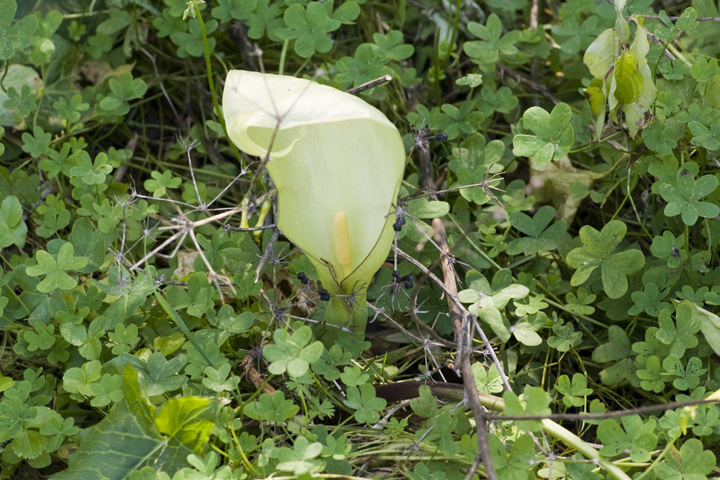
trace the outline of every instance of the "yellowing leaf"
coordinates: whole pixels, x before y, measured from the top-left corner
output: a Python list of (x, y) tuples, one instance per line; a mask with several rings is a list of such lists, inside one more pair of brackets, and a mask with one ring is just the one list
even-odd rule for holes
[(594, 79), (587, 88), (584, 93), (590, 105), (591, 111), (594, 115), (599, 115), (605, 102), (605, 97), (603, 93), (603, 81), (600, 79)]
[(644, 84), (642, 76), (639, 72), (636, 57), (631, 51), (627, 51), (616, 61), (614, 75), (617, 84), (614, 94), (619, 104), (626, 105), (635, 102), (644, 90)]

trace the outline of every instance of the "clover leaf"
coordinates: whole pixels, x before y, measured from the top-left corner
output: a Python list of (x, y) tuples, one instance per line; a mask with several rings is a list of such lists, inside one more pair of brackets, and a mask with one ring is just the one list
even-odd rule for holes
[(534, 255), (539, 252), (544, 251), (551, 251), (557, 249), (557, 242), (566, 230), (567, 226), (565, 221), (561, 220), (548, 227), (554, 218), (555, 210), (553, 207), (547, 205), (540, 208), (532, 218), (522, 212), (513, 212), (510, 216), (510, 223), (519, 231), (529, 236), (513, 240), (508, 244), (507, 253), (511, 255), (516, 255), (520, 253), (524, 253), (524, 255)]
[(593, 390), (587, 387), (587, 378), (583, 375), (579, 373), (574, 373), (572, 380), (566, 375), (561, 375), (557, 380), (555, 388), (559, 393), (563, 395), (563, 402), (566, 408), (575, 407), (579, 407), (585, 404), (585, 397), (592, 394)]
[(278, 29), (276, 33), (286, 40), (295, 40), (294, 49), (301, 58), (310, 58), (315, 52), (326, 53), (332, 48), (333, 42), (328, 34), (340, 27), (341, 21), (331, 17), (321, 2), (311, 2), (305, 7), (299, 4), (295, 4), (286, 9), (283, 16), (287, 28)]
[[(501, 341), (506, 342), (511, 336), (509, 322), (502, 312), (511, 299), (521, 299), (526, 297), (530, 291), (526, 286), (519, 284), (506, 284), (496, 281), (497, 277), (504, 276), (504, 271), (499, 272), (493, 280), (492, 287), (487, 280), (476, 272), (470, 271), (467, 277), (471, 287), (458, 293), (458, 299), (463, 303), (471, 303), (467, 310), (490, 325), (494, 333), (499, 337)], [(475, 279), (472, 277), (480, 277)]]
[(670, 303), (661, 301), (670, 293), (668, 288), (660, 290), (655, 283), (647, 283), (643, 291), (637, 290), (630, 294), (634, 304), (627, 312), (631, 315), (636, 315), (645, 312), (650, 316), (657, 317), (661, 311), (672, 309)]
[(286, 399), (283, 391), (275, 391), (272, 396), (266, 393), (261, 394), (257, 401), (247, 404), (243, 412), (250, 418), (257, 420), (266, 420), (273, 423), (281, 424), (296, 415), (300, 408), (289, 399)]
[(255, 10), (245, 22), (248, 27), (248, 36), (252, 39), (257, 40), (261, 38), (265, 35), (272, 41), (278, 41), (282, 39), (277, 32), (284, 28), (284, 21), (280, 16), (282, 12), (282, 4), (278, 2), (273, 2), (270, 5), (270, 0), (258, 0)]
[(685, 248), (685, 237), (683, 233), (676, 238), (671, 232), (666, 230), (662, 236), (654, 236), (650, 249), (654, 256), (660, 259), (666, 259), (668, 268), (675, 268), (688, 261), (688, 254)]
[(688, 127), (693, 135), (691, 142), (693, 144), (714, 151), (720, 149), (720, 122), (716, 121), (712, 122), (710, 129), (698, 121), (693, 121), (689, 122)]
[(515, 45), (520, 39), (522, 33), (514, 29), (503, 36), (503, 27), (502, 22), (497, 14), (493, 13), (487, 17), (486, 26), (476, 22), (469, 22), (467, 26), (468, 31), (482, 40), (476, 41), (469, 41), (464, 44), (465, 53), (477, 64), (483, 66), (497, 63), (501, 58), (505, 58), (515, 54), (519, 51)]
[(0, 249), (7, 247), (14, 244), (19, 248), (23, 248), (25, 244), (25, 240), (28, 229), (26, 223), (22, 220), (23, 212), (22, 207), (17, 197), (13, 196), (9, 196), (4, 199), (0, 205)]
[[(524, 416), (546, 415), (552, 413), (549, 407), (550, 399), (549, 394), (539, 387), (526, 386), (523, 395), (523, 403), (515, 393), (509, 390), (504, 392), (503, 397), (506, 407), (504, 413), (509, 416)], [(542, 422), (536, 419), (531, 421), (517, 421), (517, 428), (527, 431), (539, 431), (542, 427)]]
[(385, 399), (377, 397), (375, 390), (372, 385), (365, 384), (358, 387), (348, 387), (347, 392), (347, 399), (344, 401), (345, 405), (355, 411), (355, 418), (358, 422), (370, 424), (376, 423), (380, 417), (379, 411), (386, 407), (387, 403)]
[(19, 91), (14, 87), (10, 87), (7, 92), (7, 100), (1, 105), (8, 110), (14, 110), (20, 118), (26, 118), (37, 109), (37, 94), (31, 89), (30, 85), (25, 84)]
[(688, 439), (674, 455), (669, 455), (666, 463), (659, 464), (657, 468), (657, 473), (660, 478), (695, 479), (700, 479), (704, 478), (712, 472), (715, 466), (716, 461), (715, 456), (711, 451), (703, 450), (703, 443), (697, 439)]
[(171, 189), (179, 187), (182, 181), (182, 179), (178, 177), (173, 177), (170, 171), (163, 172), (162, 174), (156, 171), (152, 171), (151, 174), (152, 179), (145, 180), (144, 185), (147, 190), (153, 193), (153, 197), (158, 198), (162, 197), (167, 193), (167, 189)]
[(707, 372), (707, 369), (702, 368), (702, 363), (700, 359), (692, 356), (684, 367), (681, 359), (674, 355), (670, 355), (663, 360), (663, 376), (673, 378), (673, 386), (679, 390), (683, 391), (695, 389), (700, 383), (700, 376)]
[(257, 0), (218, 0), (217, 5), (212, 11), (212, 16), (222, 23), (228, 23), (232, 19), (241, 20), (245, 20), (252, 14), (255, 9), (257, 4)]
[(28, 15), (19, 20), (12, 25), (17, 8), (17, 4), (15, 0), (0, 0), (0, 11), (4, 13), (0, 17), (0, 60), (6, 60), (11, 58), (17, 49), (23, 48), (31, 44), (31, 36), (36, 30), (38, 26), (38, 18), (33, 15)]
[(658, 439), (654, 431), (656, 427), (655, 420), (651, 419), (644, 421), (637, 415), (622, 417), (622, 427), (617, 421), (609, 419), (603, 420), (598, 427), (598, 437), (604, 445), (600, 452), (604, 456), (610, 457), (622, 454), (629, 450), (632, 461), (637, 462), (646, 462), (651, 458), (650, 453), (657, 445)]
[(664, 212), (669, 217), (680, 215), (684, 224), (690, 226), (694, 225), (699, 217), (712, 218), (720, 214), (720, 207), (714, 203), (707, 202), (701, 200), (714, 191), (718, 185), (718, 179), (713, 175), (707, 174), (695, 179), (700, 167), (694, 162), (686, 162), (677, 172), (673, 181), (662, 184), (659, 189), (659, 193), (667, 203)]
[(112, 166), (108, 164), (107, 154), (102, 152), (96, 156), (94, 165), (88, 153), (83, 150), (76, 157), (78, 165), (71, 167), (69, 171), (71, 176), (78, 177), (87, 185), (100, 185), (104, 183), (106, 177), (112, 170)]
[(550, 114), (540, 107), (530, 107), (523, 115), (523, 127), (532, 131), (535, 135), (521, 134), (515, 135), (513, 139), (513, 153), (518, 156), (534, 157), (538, 165), (542, 166), (566, 156), (574, 142), (574, 136), (573, 129), (570, 123), (572, 118), (572, 110), (566, 103), (560, 103), (554, 107)]
[(79, 270), (87, 265), (87, 257), (74, 257), (74, 246), (70, 243), (64, 243), (58, 251), (57, 255), (52, 255), (46, 251), (42, 250), (38, 250), (36, 254), (37, 265), (30, 266), (26, 270), (27, 275), (35, 277), (45, 275), (45, 278), (37, 286), (37, 290), (42, 293), (49, 293), (57, 289), (65, 290), (69, 290), (73, 288), (77, 285), (77, 279), (65, 273), (74, 270)]
[(309, 364), (318, 360), (322, 354), (324, 348), (322, 343), (318, 341), (311, 343), (312, 335), (311, 329), (306, 326), (302, 326), (291, 334), (284, 330), (276, 330), (273, 337), (275, 343), (265, 346), (263, 354), (267, 360), (271, 362), (268, 369), (272, 374), (279, 375), (287, 372), (293, 379), (308, 373)]
[(38, 158), (45, 154), (50, 150), (50, 146), (52, 135), (51, 133), (46, 133), (40, 126), (34, 127), (32, 135), (27, 132), (23, 133), (21, 139), (22, 137), (23, 144), (22, 149), (33, 157)]
[(305, 437), (298, 437), (295, 441), (293, 449), (285, 447), (280, 448), (277, 455), (279, 462), (277, 466), (278, 470), (291, 472), (299, 476), (307, 476), (312, 473), (316, 473), (322, 469), (323, 463), (319, 460), (313, 460), (322, 452), (322, 444), (319, 442), (310, 443)]
[(630, 249), (616, 253), (613, 252), (625, 236), (628, 227), (620, 220), (612, 220), (606, 224), (600, 232), (588, 225), (581, 228), (579, 234), (583, 246), (570, 251), (566, 258), (568, 265), (576, 270), (571, 280), (571, 285), (576, 286), (580, 285), (587, 281), (595, 270), (600, 266), (602, 283), (609, 298), (620, 298), (628, 290), (628, 283), (627, 276), (642, 269), (645, 263), (645, 258), (642, 252), (634, 249)]

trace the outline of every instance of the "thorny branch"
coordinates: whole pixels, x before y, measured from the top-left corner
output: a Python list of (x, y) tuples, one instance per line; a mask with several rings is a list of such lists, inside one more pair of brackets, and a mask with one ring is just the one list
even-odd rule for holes
[[(441, 250), (441, 262), (444, 280), (445, 291), (449, 294), (447, 299), (458, 352), (457, 360), (461, 371), (465, 394), (476, 423), (476, 429), (478, 440), (478, 454), (464, 479), (470, 480), (477, 470), (481, 460), (484, 464), (486, 476), (490, 480), (497, 480), (497, 474), (494, 468), (489, 447), (487, 413), (479, 399), (470, 361), (471, 356), (463, 353), (472, 350), (472, 328), (470, 335), (466, 334), (464, 309), (457, 300), (457, 289), (456, 276), (443, 221), (436, 217), (432, 222), (435, 238)], [(430, 152), (429, 148), (419, 148), (418, 152), (422, 185), (431, 193), (434, 189)], [(487, 350), (492, 350), (492, 345), (486, 344)], [(499, 366), (498, 371), (504, 370)]]

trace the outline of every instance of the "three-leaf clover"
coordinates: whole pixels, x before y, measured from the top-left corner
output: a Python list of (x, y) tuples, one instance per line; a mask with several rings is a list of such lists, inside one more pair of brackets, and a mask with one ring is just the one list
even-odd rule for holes
[(162, 197), (167, 193), (167, 189), (171, 189), (179, 187), (182, 181), (182, 179), (178, 177), (173, 177), (170, 171), (163, 172), (162, 174), (156, 171), (151, 171), (151, 177), (153, 178), (145, 180), (144, 185), (148, 191), (153, 193), (153, 197), (158, 198)]
[(579, 373), (574, 373), (572, 380), (566, 375), (561, 375), (557, 380), (555, 388), (559, 393), (563, 395), (563, 402), (566, 407), (579, 407), (584, 405), (586, 396), (592, 394), (593, 390), (587, 387), (587, 378), (583, 375)]
[(260, 395), (257, 401), (250, 403), (245, 407), (244, 412), (248, 417), (258, 420), (265, 420), (269, 422), (281, 424), (294, 416), (299, 411), (299, 407), (293, 403), (291, 399), (286, 399), (282, 391), (276, 391), (272, 396), (268, 394), (264, 393)]
[(659, 189), (659, 193), (667, 203), (664, 212), (669, 217), (680, 215), (684, 224), (690, 226), (694, 225), (699, 217), (712, 218), (720, 214), (720, 207), (714, 203), (707, 202), (701, 200), (714, 191), (718, 185), (718, 179), (713, 175), (704, 175), (696, 180), (695, 177), (700, 169), (697, 163), (687, 162), (677, 171), (674, 181), (662, 184)]
[(377, 397), (375, 390), (372, 385), (365, 384), (358, 387), (349, 387), (347, 390), (347, 399), (344, 401), (345, 405), (355, 411), (355, 419), (361, 423), (374, 424), (379, 420), (380, 416), (379, 411), (386, 407), (387, 403), (385, 399)]
[(540, 208), (535, 214), (533, 218), (522, 212), (513, 212), (509, 219), (514, 228), (529, 236), (513, 240), (508, 244), (507, 253), (511, 255), (516, 255), (522, 253), (525, 255), (534, 255), (539, 252), (544, 251), (551, 251), (557, 249), (557, 242), (562, 234), (566, 231), (567, 225), (565, 221), (561, 220), (548, 227), (554, 219), (555, 211), (553, 207), (547, 205)]
[(278, 470), (291, 472), (297, 475), (306, 475), (320, 471), (324, 463), (318, 460), (314, 460), (322, 451), (322, 444), (319, 442), (310, 443), (305, 437), (298, 437), (295, 441), (293, 450), (286, 447), (280, 448), (277, 455), (279, 462), (277, 466)]
[(464, 48), (466, 54), (478, 65), (487, 65), (497, 63), (501, 57), (507, 57), (516, 54), (519, 50), (514, 46), (520, 39), (521, 32), (514, 30), (503, 36), (503, 26), (499, 16), (494, 13), (489, 16), (485, 26), (476, 22), (469, 22), (467, 26), (469, 32), (482, 40), (478, 41), (470, 41), (465, 43)]
[(650, 250), (654, 256), (660, 259), (667, 259), (667, 268), (676, 268), (688, 260), (688, 253), (685, 247), (685, 237), (683, 233), (676, 238), (672, 232), (665, 230), (662, 236), (655, 236), (650, 247)]
[[(495, 279), (505, 275), (497, 273), (492, 285), (482, 276), (470, 282), (470, 288), (459, 292), (458, 299), (463, 303), (471, 303), (467, 311), (488, 323), (501, 341), (506, 342), (511, 336), (509, 323), (502, 313), (510, 299), (523, 299), (529, 294), (529, 290), (526, 286), (519, 284), (508, 284)], [(468, 275), (468, 281), (474, 276), (478, 276), (477, 272), (470, 271)]]
[(660, 478), (691, 479), (700, 479), (704, 478), (713, 471), (716, 462), (715, 455), (710, 451), (703, 450), (703, 443), (697, 439), (688, 439), (682, 446), (679, 451), (674, 454), (667, 457), (667, 462), (660, 463), (657, 468), (657, 473)]
[[(329, 33), (339, 28), (342, 22), (330, 15), (326, 7), (320, 1), (309, 2), (306, 8), (299, 4), (295, 4), (286, 9), (283, 16), (287, 28), (278, 29), (277, 33), (285, 40), (295, 39), (294, 50), (301, 58), (310, 58), (315, 52), (326, 53), (334, 46)], [(359, 15), (359, 7), (353, 2), (347, 2), (343, 5), (354, 4)]]
[(576, 286), (583, 284), (599, 266), (600, 267), (603, 286), (609, 298), (620, 298), (628, 290), (628, 283), (627, 276), (642, 269), (645, 263), (645, 258), (642, 252), (634, 249), (630, 249), (615, 253), (614, 251), (626, 234), (627, 228), (623, 221), (613, 220), (606, 224), (600, 232), (588, 225), (581, 228), (579, 234), (583, 246), (570, 251), (566, 259), (569, 266), (577, 270), (571, 279), (571, 285)]
[(38, 250), (36, 254), (37, 265), (27, 267), (26, 272), (29, 276), (38, 276), (45, 275), (45, 278), (37, 286), (37, 290), (42, 293), (49, 293), (57, 289), (65, 290), (69, 290), (73, 288), (77, 285), (77, 279), (65, 272), (81, 269), (87, 265), (87, 257), (74, 257), (74, 246), (70, 243), (64, 243), (59, 249), (57, 255), (52, 255), (46, 251), (42, 250)]
[(650, 451), (656, 447), (658, 439), (655, 433), (656, 424), (654, 419), (643, 421), (637, 414), (621, 418), (622, 428), (615, 420), (607, 419), (600, 423), (597, 430), (598, 437), (604, 445), (600, 452), (604, 456), (610, 457), (622, 454), (629, 450), (632, 462), (647, 462), (650, 458)]
[(88, 153), (84, 150), (79, 152), (76, 158), (78, 165), (72, 167), (68, 170), (71, 176), (78, 177), (87, 185), (102, 185), (105, 181), (106, 176), (112, 171), (112, 167), (108, 162), (107, 154), (103, 152), (97, 155), (93, 164)]
[(534, 157), (539, 166), (546, 165), (553, 160), (557, 160), (567, 155), (574, 142), (574, 132), (571, 124), (572, 114), (571, 108), (566, 103), (560, 103), (554, 107), (550, 114), (540, 107), (530, 107), (523, 115), (523, 127), (532, 131), (535, 135), (521, 134), (515, 135), (513, 139), (513, 153), (518, 156)]
[(271, 362), (268, 369), (272, 374), (279, 375), (287, 372), (292, 377), (296, 378), (308, 373), (309, 364), (318, 360), (322, 354), (324, 348), (322, 343), (318, 341), (311, 343), (312, 335), (311, 329), (306, 326), (302, 326), (291, 334), (285, 330), (276, 330), (273, 335), (274, 343), (264, 347), (263, 354), (267, 360)]

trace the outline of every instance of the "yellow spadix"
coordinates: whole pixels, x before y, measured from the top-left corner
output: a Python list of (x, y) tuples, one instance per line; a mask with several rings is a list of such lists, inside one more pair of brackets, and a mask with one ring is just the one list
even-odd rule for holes
[[(269, 156), (267, 169), (278, 191), (278, 229), (309, 257), (316, 268), (324, 288), (332, 295), (325, 317), (326, 323), (349, 328), (357, 336), (363, 336), (367, 314), (365, 295), (368, 284), (387, 257), (393, 239), (394, 207), (405, 165), (405, 150), (398, 130), (381, 112), (358, 97), (312, 81), (291, 77), (236, 70), (228, 73), (223, 98), (223, 106), (229, 138), (244, 152), (260, 157)], [(336, 337), (338, 328), (330, 328), (324, 336), (325, 340)]]

